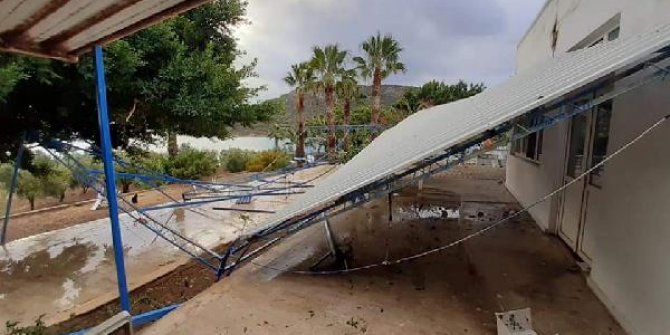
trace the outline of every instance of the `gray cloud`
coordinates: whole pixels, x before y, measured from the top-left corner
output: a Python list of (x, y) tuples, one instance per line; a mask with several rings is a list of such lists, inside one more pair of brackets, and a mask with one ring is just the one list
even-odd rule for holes
[(544, 0), (307, 0), (251, 0), (248, 9), (248, 17), (251, 23), (239, 28), (235, 32), (242, 50), (246, 52), (242, 63), (257, 57), (259, 78), (249, 79), (249, 85), (266, 85), (269, 89), (261, 94), (262, 99), (279, 96), (290, 89), (281, 81), (291, 64), (306, 60), (311, 56), (311, 46), (336, 43), (355, 54), (359, 53), (360, 42), (376, 32), (390, 33), (405, 47), (401, 57), (408, 69), (407, 73), (389, 78), (386, 82), (396, 84), (419, 85), (433, 78), (450, 82), (461, 79), (495, 85), (514, 73), (514, 60), (517, 43), (543, 4)]

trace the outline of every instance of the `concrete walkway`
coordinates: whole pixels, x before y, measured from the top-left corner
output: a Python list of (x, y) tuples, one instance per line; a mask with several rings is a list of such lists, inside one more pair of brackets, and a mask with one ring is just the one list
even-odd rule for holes
[[(343, 275), (312, 276), (289, 273), (286, 268), (305, 269), (328, 250), (323, 225), (314, 226), (282, 243), (228, 278), (208, 289), (153, 325), (143, 330), (141, 334), (394, 334), (496, 334), (495, 312), (531, 307), (534, 329), (540, 334), (585, 334), (625, 334), (588, 287), (570, 252), (557, 238), (542, 233), (528, 216), (522, 216), (464, 244), (416, 261)], [(501, 171), (471, 167), (464, 167), (424, 184), (423, 190), (406, 190), (394, 198), (393, 221), (389, 223), (387, 202), (380, 200), (334, 219), (332, 225), (339, 245), (347, 251), (349, 266), (358, 266), (406, 256), (446, 244), (498, 220), (509, 210), (518, 206), (504, 188)], [(454, 219), (456, 209), (460, 219)]]

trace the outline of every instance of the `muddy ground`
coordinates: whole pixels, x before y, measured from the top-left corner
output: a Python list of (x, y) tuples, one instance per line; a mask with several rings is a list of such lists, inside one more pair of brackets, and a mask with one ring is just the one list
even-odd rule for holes
[[(540, 231), (529, 216), (522, 215), (476, 238), (437, 253), (398, 265), (384, 266), (345, 274), (309, 275), (293, 273), (295, 269), (308, 269), (329, 250), (324, 225), (315, 225), (285, 241), (223, 281), (207, 289), (158, 322), (143, 330), (142, 334), (459, 334), (496, 334), (495, 312), (531, 307), (534, 329), (540, 334), (625, 334), (621, 328), (591, 291), (572, 254), (561, 241)], [(497, 221), (519, 207), (504, 188), (501, 171), (463, 167), (451, 173), (437, 177), (426, 183), (423, 190), (407, 189), (393, 198), (393, 216), (390, 222), (387, 199), (379, 200), (331, 220), (337, 244), (347, 255), (347, 266), (351, 268), (405, 257), (448, 244)], [(320, 269), (333, 268), (333, 263)]]
[[(139, 314), (147, 312), (177, 303), (182, 303), (192, 298), (214, 284), (217, 279), (212, 271), (196, 261), (192, 260), (169, 273), (146, 284), (130, 293), (132, 314)], [(46, 334), (65, 334), (92, 327), (120, 312), (120, 304), (118, 298), (97, 308), (88, 313), (77, 316), (59, 324), (47, 328)], [(224, 245), (218, 249), (223, 250)]]

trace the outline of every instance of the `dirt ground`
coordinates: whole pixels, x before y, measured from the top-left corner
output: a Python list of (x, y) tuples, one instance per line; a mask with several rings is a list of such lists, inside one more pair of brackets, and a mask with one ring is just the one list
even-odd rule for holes
[[(96, 195), (95, 191), (89, 189), (87, 193), (82, 193), (81, 189), (68, 190), (64, 203), (59, 203), (57, 199), (51, 198), (36, 199), (36, 210), (16, 217), (10, 217), (7, 233), (7, 242), (49, 231), (60, 229), (90, 221), (107, 217), (108, 213), (106, 207), (93, 211), (89, 210), (93, 203), (83, 201), (94, 199)], [(138, 198), (138, 206), (143, 207), (169, 202), (170, 200), (158, 191), (149, 191), (135, 190), (131, 188), (131, 192), (123, 196), (128, 200), (137, 192), (140, 192)], [(251, 174), (245, 173), (237, 173), (219, 172), (213, 178), (219, 181), (242, 181)], [(28, 201), (15, 196), (11, 211), (13, 215), (30, 211)], [(181, 199), (181, 194), (190, 188), (185, 185), (168, 185), (163, 187), (164, 192), (177, 199)], [(58, 207), (48, 210), (41, 209)]]
[[(132, 314), (139, 314), (177, 303), (182, 303), (194, 297), (215, 283), (215, 276), (211, 270), (203, 266), (194, 259), (180, 266), (175, 270), (135, 290), (130, 293)], [(65, 334), (93, 327), (121, 311), (118, 298), (85, 314), (77, 316), (62, 323), (47, 328), (46, 334)]]
[[(479, 334), (496, 334), (495, 312), (531, 307), (534, 329), (540, 334), (585, 334), (625, 334), (588, 286), (570, 251), (555, 237), (542, 233), (528, 215), (522, 215), (476, 238), (440, 252), (405, 263), (337, 275), (308, 275), (293, 273), (290, 269), (307, 269), (329, 250), (323, 225), (316, 225), (288, 239), (223, 281), (212, 286), (145, 330), (141, 334)], [(353, 267), (393, 260), (445, 245), (497, 221), (519, 207), (504, 189), (501, 171), (463, 167), (454, 172), (437, 177), (426, 183), (422, 190), (408, 189), (394, 197), (391, 222), (386, 199), (379, 200), (335, 218), (331, 222), (337, 243), (347, 256), (347, 266)]]

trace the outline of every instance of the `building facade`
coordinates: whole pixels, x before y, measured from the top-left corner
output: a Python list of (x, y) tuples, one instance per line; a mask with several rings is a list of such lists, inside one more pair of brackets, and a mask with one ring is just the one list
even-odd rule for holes
[[(612, 160), (569, 187), (556, 197), (533, 208), (530, 212), (540, 227), (547, 232), (558, 235), (589, 267), (588, 280), (591, 287), (627, 331), (633, 334), (670, 334), (670, 208), (670, 124), (666, 123)], [(591, 110), (513, 143), (507, 163), (507, 187), (522, 205), (528, 205), (566, 183), (571, 181), (631, 140), (670, 111), (670, 78), (641, 87), (604, 102)], [(517, 71), (521, 73), (563, 53), (638, 34), (670, 21), (670, 0), (549, 0), (519, 44), (517, 54)], [(583, 101), (596, 98), (625, 83), (618, 82), (601, 88), (592, 96), (579, 97)]]

